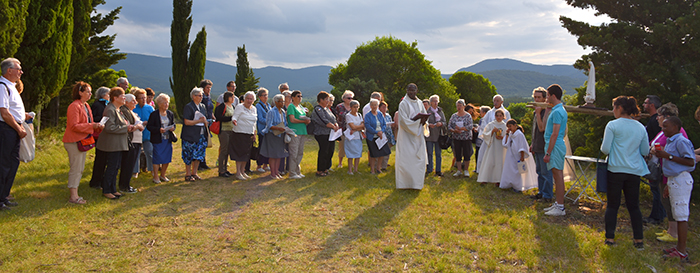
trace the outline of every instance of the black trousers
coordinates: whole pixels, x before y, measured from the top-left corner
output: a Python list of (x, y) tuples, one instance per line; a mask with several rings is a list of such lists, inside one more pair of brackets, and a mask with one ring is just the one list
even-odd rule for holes
[(0, 202), (6, 202), (15, 179), (16, 174), (19, 166), (19, 153), (20, 141), (19, 134), (14, 129), (4, 122), (0, 122)]
[(121, 158), (119, 180), (119, 188), (122, 190), (127, 190), (130, 186), (130, 182), (136, 161), (137, 157), (139, 156), (138, 151), (139, 153), (142, 143), (131, 143), (129, 150), (121, 152)]
[(643, 239), (643, 228), (642, 215), (639, 207), (640, 183), (640, 177), (636, 175), (621, 173), (616, 173), (608, 171), (608, 178), (607, 191), (608, 203), (605, 215), (605, 222), (606, 238), (614, 240), (617, 221), (618, 210), (621, 203), (622, 193), (624, 192), (626, 206), (630, 216), (634, 239)]
[(319, 147), (318, 155), (317, 160), (317, 172), (323, 172), (331, 168), (332, 164), (332, 158), (334, 153), (335, 147), (335, 141), (329, 141), (329, 135), (314, 135), (315, 138), (318, 143)]
[(102, 183), (104, 179), (104, 175), (106, 164), (106, 152), (95, 148), (95, 157), (93, 166), (92, 175), (91, 179), (89, 183), (90, 187), (101, 187)]
[[(106, 169), (104, 173), (104, 178), (102, 184), (102, 188), (103, 194), (112, 193), (117, 192), (116, 185), (117, 174), (120, 168), (121, 163), (122, 151), (118, 151), (114, 152), (104, 152), (106, 157)], [(131, 167), (133, 168), (133, 164)]]

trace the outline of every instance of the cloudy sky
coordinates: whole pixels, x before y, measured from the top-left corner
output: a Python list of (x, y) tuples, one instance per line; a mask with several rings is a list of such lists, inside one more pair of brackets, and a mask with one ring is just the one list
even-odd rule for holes
[[(404, 0), (194, 0), (192, 11), (193, 23), (190, 41), (204, 25), (207, 31), (207, 59), (228, 64), (235, 65), (237, 47), (245, 44), (251, 67), (280, 66), (290, 68), (299, 68), (317, 65), (335, 65), (346, 61), (356, 47), (379, 36), (391, 35), (407, 42), (418, 41), (418, 47), (441, 73), (452, 73), (459, 69), (490, 58), (510, 58), (537, 64), (571, 64), (582, 55), (588, 52), (578, 45), (575, 38), (562, 28), (558, 18), (562, 15), (597, 25), (609, 21), (608, 17), (595, 17), (593, 10), (572, 9), (564, 0), (500, 0), (496, 1), (446, 0), (424, 1)], [(118, 6), (123, 6), (119, 20), (105, 32), (118, 34), (114, 45), (123, 52), (169, 57), (171, 52), (170, 43), (170, 27), (173, 9), (171, 0), (107, 0), (107, 4), (98, 7), (98, 12), (104, 13)]]

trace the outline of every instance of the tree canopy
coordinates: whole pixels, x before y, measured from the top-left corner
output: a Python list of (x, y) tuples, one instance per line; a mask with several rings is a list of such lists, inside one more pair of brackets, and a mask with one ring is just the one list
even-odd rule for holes
[[(192, 89), (197, 86), (204, 76), (206, 57), (206, 32), (204, 26), (197, 36), (190, 49), (189, 34), (192, 23), (191, 11), (192, 5), (192, 0), (173, 0), (173, 20), (171, 24), (171, 43), (172, 51), (171, 55), (172, 65), (172, 76), (170, 79), (170, 84), (177, 107), (177, 115), (181, 118), (182, 110), (186, 104), (190, 102), (190, 93)], [(188, 52), (190, 53), (188, 58)]]
[(244, 45), (237, 48), (237, 57), (236, 64), (237, 72), (235, 76), (236, 87), (236, 95), (239, 96), (243, 94), (248, 91), (254, 91), (258, 89), (259, 78), (255, 78), (253, 70), (249, 66), (248, 56)]
[(463, 99), (468, 103), (472, 103), (476, 105), (491, 105), (492, 103), (493, 96), (497, 94), (496, 87), (492, 85), (489, 79), (483, 77), (482, 75), (466, 71), (461, 71), (454, 74), (449, 78), (449, 82), (456, 87), (456, 91), (459, 95), (459, 97)]
[[(436, 93), (441, 99), (441, 105), (445, 110), (446, 114), (454, 112), (456, 101), (458, 97), (454, 87), (441, 76), (440, 71), (433, 67), (430, 61), (426, 60), (424, 55), (417, 48), (417, 42), (408, 43), (390, 36), (376, 37), (373, 41), (358, 46), (346, 63), (342, 63), (330, 70), (329, 83), (335, 87), (345, 85), (354, 77), (362, 81), (374, 81), (378, 89), (373, 91), (379, 91), (384, 93), (384, 97), (388, 104), (391, 112), (396, 110), (400, 101), (404, 96), (406, 87), (409, 83), (416, 83), (419, 89), (418, 98), (426, 98)], [(360, 94), (364, 97), (356, 96), (364, 104), (369, 100), (369, 94)]]
[(26, 28), (26, 22), (24, 19), (28, 16), (29, 0), (0, 0), (0, 59), (4, 59), (8, 57), (12, 57), (16, 53), (19, 46), (23, 39)]
[[(592, 61), (596, 68), (597, 106), (610, 108), (612, 98), (621, 95), (633, 95), (641, 105), (646, 95), (658, 95), (664, 102), (674, 102), (679, 108), (681, 118), (692, 142), (700, 143), (699, 125), (692, 118), (696, 108), (700, 103), (700, 90), (698, 83), (700, 76), (700, 17), (700, 1), (665, 1), (662, 5), (659, 1), (647, 0), (611, 1), (599, 0), (566, 0), (569, 5), (579, 8), (591, 8), (612, 18), (612, 22), (595, 26), (563, 16), (559, 17), (563, 26), (573, 35), (578, 36), (578, 43), (585, 48), (590, 48), (592, 52), (583, 56), (575, 63), (575, 67), (584, 70), (588, 69), (588, 60)], [(600, 142), (605, 123), (609, 118), (588, 119), (585, 121), (590, 129), (587, 135), (586, 147), (583, 152), (594, 153)], [(577, 103), (581, 104), (585, 88), (579, 89)]]

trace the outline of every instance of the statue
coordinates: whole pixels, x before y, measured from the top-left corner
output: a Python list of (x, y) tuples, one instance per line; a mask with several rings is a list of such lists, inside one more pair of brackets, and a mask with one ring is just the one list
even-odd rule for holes
[(586, 95), (584, 99), (586, 103), (581, 107), (591, 108), (595, 108), (595, 97), (596, 99), (595, 90), (595, 69), (594, 65), (591, 60), (589, 63), (590, 67), (589, 71), (587, 84)]

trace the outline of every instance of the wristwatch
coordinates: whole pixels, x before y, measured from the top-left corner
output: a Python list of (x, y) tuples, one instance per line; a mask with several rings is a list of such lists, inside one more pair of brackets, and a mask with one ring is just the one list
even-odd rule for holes
[(550, 153), (546, 153), (545, 156), (550, 156)]
[(674, 155), (669, 155), (668, 159), (671, 161), (672, 161), (674, 157), (672, 156)]

